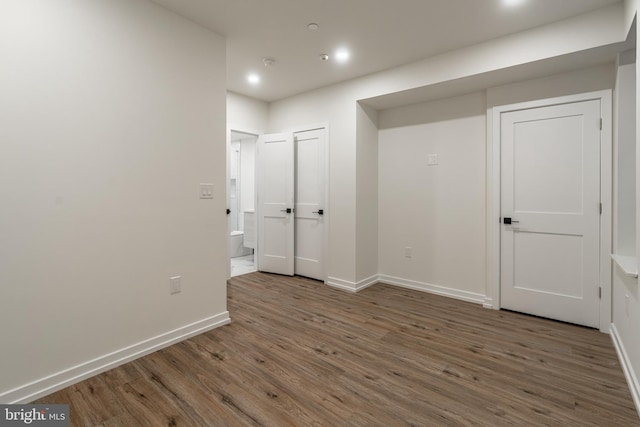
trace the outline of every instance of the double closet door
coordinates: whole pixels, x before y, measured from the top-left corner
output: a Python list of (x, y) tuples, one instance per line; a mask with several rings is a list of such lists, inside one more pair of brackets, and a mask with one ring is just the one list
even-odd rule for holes
[(258, 266), (259, 271), (288, 275), (298, 275), (325, 281), (324, 251), (326, 218), (326, 169), (327, 149), (325, 128), (300, 132), (264, 135), (259, 137), (257, 144), (257, 162)]

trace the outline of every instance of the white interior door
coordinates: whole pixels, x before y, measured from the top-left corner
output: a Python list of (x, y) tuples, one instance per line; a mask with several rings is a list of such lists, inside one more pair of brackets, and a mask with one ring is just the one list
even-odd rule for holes
[(325, 200), (326, 176), (325, 168), (326, 162), (326, 138), (324, 129), (295, 133), (296, 178), (295, 195), (295, 274), (319, 280), (325, 280), (324, 261), (323, 257), (325, 217), (326, 213)]
[(260, 271), (275, 273), (285, 275), (294, 275), (294, 147), (293, 134), (273, 134), (260, 136), (257, 143), (257, 172), (258, 236), (258, 267)]
[(599, 327), (600, 145), (600, 100), (588, 101), (502, 113), (501, 118), (501, 211), (503, 223), (501, 233), (501, 306), (505, 308), (592, 327)]

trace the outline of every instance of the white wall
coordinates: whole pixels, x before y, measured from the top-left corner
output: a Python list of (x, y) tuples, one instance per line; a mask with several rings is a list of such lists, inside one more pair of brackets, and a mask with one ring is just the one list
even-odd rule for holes
[[(385, 111), (380, 112), (379, 155), (379, 201), (380, 247), (379, 267), (382, 280), (402, 283), (416, 287), (439, 291), (479, 302), (484, 302), (485, 278), (485, 165), (486, 104), (484, 92)], [(438, 166), (427, 166), (428, 154), (438, 154)], [(405, 257), (405, 247), (413, 248), (412, 258)]]
[(487, 104), (489, 108), (496, 106), (564, 96), (613, 88), (615, 84), (616, 70), (613, 63), (609, 62), (596, 66), (513, 83), (487, 89)]
[(357, 146), (356, 167), (356, 196), (357, 200), (356, 223), (356, 278), (357, 288), (376, 282), (379, 271), (378, 264), (378, 232), (379, 228), (378, 219), (378, 173), (378, 112), (372, 108), (358, 103), (357, 107), (356, 130)]
[(242, 130), (246, 131), (251, 130), (260, 133), (264, 133), (268, 127), (268, 118), (269, 106), (266, 102), (262, 101), (232, 92), (227, 92), (226, 102), (227, 108), (227, 123), (238, 130)]
[[(224, 214), (225, 154), (225, 44), (222, 38), (144, 0), (5, 0), (0, 7), (0, 189), (0, 322), (3, 326), (0, 372), (0, 402), (32, 400), (44, 390), (92, 372), (153, 347), (226, 320), (226, 222)], [(199, 200), (199, 185), (202, 181), (215, 184), (215, 200)], [(169, 296), (169, 277), (182, 275), (182, 294)]]
[(635, 256), (636, 246), (636, 148), (635, 140), (636, 118), (635, 93), (636, 89), (635, 74), (635, 50), (625, 52), (619, 56), (617, 71), (615, 94), (616, 113), (615, 115), (616, 127), (614, 146), (614, 219), (614, 253), (624, 255)]
[(358, 101), (396, 92), (431, 86), (497, 71), (516, 69), (522, 65), (583, 51), (623, 41), (626, 34), (622, 28), (626, 15), (622, 3), (591, 13), (529, 31), (436, 56), (425, 60), (328, 87), (322, 88), (272, 103), (269, 109), (269, 131), (274, 132), (296, 128), (306, 124), (325, 122), (330, 124), (330, 191), (328, 273), (330, 282), (356, 289), (369, 268), (358, 271), (357, 248), (366, 247), (367, 233), (357, 233), (357, 212), (364, 212), (359, 205), (372, 198), (357, 199), (357, 192), (370, 190), (361, 188), (357, 178), (359, 155), (368, 156), (372, 153), (358, 149), (357, 119), (363, 115), (358, 113)]

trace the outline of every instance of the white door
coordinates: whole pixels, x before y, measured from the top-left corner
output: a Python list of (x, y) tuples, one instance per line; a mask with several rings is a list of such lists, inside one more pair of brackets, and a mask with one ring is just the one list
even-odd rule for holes
[(295, 133), (296, 159), (295, 219), (295, 274), (319, 280), (325, 280), (323, 256), (325, 216), (326, 215), (325, 196), (326, 139), (324, 129), (301, 132)]
[(285, 275), (294, 275), (294, 269), (294, 146), (292, 134), (274, 134), (260, 136), (257, 143), (258, 233), (258, 267), (260, 271), (275, 273)]
[(600, 143), (600, 100), (587, 101), (502, 113), (501, 118), (501, 249), (501, 307), (508, 309), (592, 327), (599, 327)]

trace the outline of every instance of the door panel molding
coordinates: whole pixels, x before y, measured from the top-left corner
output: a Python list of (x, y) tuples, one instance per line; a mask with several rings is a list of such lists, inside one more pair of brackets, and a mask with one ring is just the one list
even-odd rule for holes
[(501, 273), (501, 244), (500, 239), (501, 223), (501, 119), (503, 114), (522, 110), (595, 100), (599, 100), (601, 106), (602, 128), (600, 136), (600, 181), (602, 212), (600, 219), (600, 284), (603, 293), (599, 303), (600, 317), (599, 331), (609, 334), (611, 322), (611, 266), (610, 257), (612, 241), (612, 189), (612, 90), (599, 91), (561, 97), (493, 107), (487, 116), (490, 132), (487, 137), (492, 141), (488, 144), (487, 169), (487, 271), (485, 308), (501, 309), (500, 293)]

